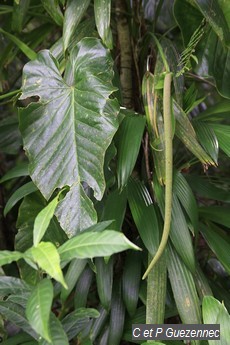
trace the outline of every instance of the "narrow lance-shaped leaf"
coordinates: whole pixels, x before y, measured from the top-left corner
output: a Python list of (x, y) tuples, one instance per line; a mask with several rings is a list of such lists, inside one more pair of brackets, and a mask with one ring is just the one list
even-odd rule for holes
[(29, 322), (32, 328), (41, 336), (45, 339), (50, 342), (51, 341), (49, 331), (49, 320), (51, 311), (51, 307), (53, 298), (53, 287), (51, 281), (48, 279), (43, 279), (34, 289), (31, 295), (28, 300), (26, 308), (26, 315)]
[(57, 66), (57, 62), (48, 50), (40, 52), (36, 61), (28, 63), (24, 68), (22, 94), (21, 99), (38, 95), (40, 101), (20, 110), (20, 127), (24, 141), (24, 147), (29, 157), (30, 163), (30, 171), (32, 179), (47, 200), (56, 188), (61, 188), (66, 185), (71, 187), (64, 200), (60, 202), (56, 213), (62, 227), (67, 231), (69, 236), (73, 236), (78, 231), (91, 225), (96, 222), (96, 213), (90, 200), (87, 196), (81, 183), (83, 181), (94, 190), (94, 196), (101, 200), (105, 187), (103, 168), (105, 153), (118, 127), (117, 115), (119, 111), (119, 106), (116, 100), (108, 98), (115, 89), (111, 83), (113, 76), (113, 62), (109, 53), (97, 38), (85, 38), (77, 44), (71, 52), (69, 60), (66, 66), (66, 71), (63, 78)]
[(108, 48), (112, 49), (113, 45), (112, 38), (112, 33), (110, 27), (110, 22), (111, 4), (111, 0), (94, 0), (94, 4), (95, 20), (98, 32), (104, 43)]
[(4, 210), (4, 216), (6, 216), (11, 209), (17, 204), (17, 202), (24, 198), (25, 196), (30, 194), (36, 191), (37, 189), (33, 182), (29, 182), (25, 184), (17, 189), (9, 199), (6, 204)]
[(2, 250), (1, 252), (0, 250), (0, 266), (2, 266), (8, 264), (9, 264), (14, 261), (18, 261), (19, 259), (23, 258), (23, 253), (22, 253), (15, 251)]
[(51, 17), (55, 22), (57, 25), (61, 26), (63, 22), (63, 15), (59, 6), (58, 7), (58, 2), (55, 0), (51, 0), (47, 1), (45, 0), (41, 0), (42, 4), (43, 5), (45, 9)]
[(87, 232), (76, 236), (70, 239), (65, 243), (61, 246), (60, 246), (58, 250), (62, 261), (69, 260), (75, 258), (89, 258), (105, 256), (111, 255), (118, 252), (128, 249), (133, 249), (138, 250), (139, 248), (127, 239), (123, 234), (116, 231), (110, 230), (106, 230), (100, 233), (94, 232)]
[(53, 216), (58, 203), (59, 195), (53, 199), (44, 209), (42, 209), (36, 217), (35, 219), (33, 233), (33, 240), (34, 246), (37, 246), (40, 241), (45, 233)]
[(78, 25), (89, 5), (90, 1), (91, 0), (83, 0), (85, 1), (79, 0), (68, 0), (66, 4), (66, 8), (64, 16), (63, 31), (63, 37), (64, 51), (67, 49), (70, 39)]
[(40, 242), (37, 247), (33, 247), (27, 250), (25, 254), (29, 259), (31, 258), (37, 263), (39, 267), (49, 274), (50, 276), (58, 281), (66, 288), (67, 288), (62, 272), (60, 265), (60, 258), (58, 252), (56, 248), (53, 243), (47, 242)]

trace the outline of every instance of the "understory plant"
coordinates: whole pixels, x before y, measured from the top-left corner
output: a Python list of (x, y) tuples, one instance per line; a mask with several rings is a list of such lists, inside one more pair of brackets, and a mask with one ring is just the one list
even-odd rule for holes
[[(228, 345), (230, 340), (229, 322), (230, 298), (229, 183), (230, 129), (229, 124), (230, 100), (230, 14), (228, 1), (192, 0), (16, 0), (8, 1), (0, 0), (0, 7), (0, 204), (0, 334), (3, 344), (112, 345), (142, 343), (132, 339), (132, 324), (156, 324), (171, 323), (194, 324), (221, 324), (221, 338), (215, 344)], [(191, 345), (212, 345), (214, 340), (191, 340)], [(164, 340), (163, 344), (183, 345), (183, 340)]]

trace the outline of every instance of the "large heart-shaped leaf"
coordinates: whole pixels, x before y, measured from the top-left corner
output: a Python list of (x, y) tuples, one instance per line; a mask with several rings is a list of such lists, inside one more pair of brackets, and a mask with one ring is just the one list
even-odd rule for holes
[(77, 231), (87, 227), (96, 222), (96, 214), (92, 203), (86, 195), (81, 182), (84, 182), (94, 190), (94, 195), (97, 199), (101, 199), (105, 188), (105, 184), (103, 172), (103, 166), (105, 153), (118, 126), (117, 115), (119, 110), (119, 106), (116, 100), (108, 98), (115, 89), (111, 82), (113, 75), (113, 63), (108, 50), (104, 47), (98, 39), (92, 38), (85, 38), (77, 44), (70, 54), (65, 73), (63, 78), (58, 68), (58, 63), (47, 49), (39, 53), (37, 59), (25, 65), (23, 75), (23, 83), (21, 99), (35, 96), (39, 96), (39, 102), (30, 104), (27, 108), (20, 109), (20, 127), (24, 142), (24, 146), (30, 161), (30, 172), (32, 179), (47, 200), (56, 188), (61, 188), (66, 185), (71, 187), (69, 191), (57, 210), (57, 215), (63, 228), (68, 231), (69, 236), (75, 235)]

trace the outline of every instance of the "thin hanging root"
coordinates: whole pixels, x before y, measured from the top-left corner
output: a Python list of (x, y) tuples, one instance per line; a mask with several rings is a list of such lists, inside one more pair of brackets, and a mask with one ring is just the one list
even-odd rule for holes
[(172, 193), (173, 161), (172, 138), (171, 108), (171, 83), (172, 77), (171, 73), (167, 73), (164, 80), (163, 101), (163, 112), (164, 122), (165, 144), (165, 206), (164, 225), (162, 238), (160, 244), (156, 253), (153, 259), (144, 274), (142, 279), (145, 279), (154, 266), (157, 262), (163, 253), (166, 246), (170, 230), (171, 221), (172, 199)]

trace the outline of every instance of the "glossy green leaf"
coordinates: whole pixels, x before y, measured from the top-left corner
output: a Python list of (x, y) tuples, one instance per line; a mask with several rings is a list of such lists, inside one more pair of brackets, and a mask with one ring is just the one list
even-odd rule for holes
[(99, 316), (94, 322), (91, 329), (91, 333), (90, 338), (91, 338), (93, 342), (101, 332), (106, 321), (108, 317), (108, 311), (101, 306), (99, 306), (98, 310), (100, 315)]
[(209, 345), (228, 345), (228, 344), (230, 337), (230, 331), (229, 327), (230, 321), (230, 316), (226, 309), (224, 305), (222, 304), (212, 296), (206, 296), (203, 300), (202, 307), (203, 319), (205, 324), (220, 324), (220, 340), (216, 340), (209, 341)]
[[(208, 106), (204, 111), (201, 112), (197, 118), (198, 122), (201, 118), (202, 122), (203, 120), (212, 121), (219, 121), (222, 115), (228, 114), (230, 110), (230, 100), (226, 99), (222, 99), (221, 101)], [(193, 120), (196, 121), (196, 119)], [(218, 124), (217, 124), (218, 126), (220, 125)]]
[[(166, 293), (167, 279), (167, 275), (166, 256), (164, 252), (163, 254), (155, 266), (150, 272), (147, 278), (146, 306), (146, 324), (159, 324), (164, 323), (165, 313)], [(153, 258), (149, 253), (148, 262), (150, 263)]]
[[(177, 252), (183, 260), (183, 261), (187, 266), (191, 272), (195, 272), (195, 259), (193, 247), (191, 237), (183, 210), (175, 193), (173, 193), (172, 202), (172, 215), (170, 233), (170, 237)], [(154, 178), (154, 189), (155, 193), (162, 215), (164, 214), (164, 204), (163, 187), (159, 185), (158, 179)]]
[[(38, 214), (47, 204), (46, 200), (42, 196), (38, 190), (37, 192), (26, 196), (20, 206), (18, 215), (17, 224), (18, 231), (16, 235), (15, 242), (15, 249), (19, 251), (24, 252), (28, 249), (33, 246), (33, 228), (35, 219)], [(44, 241), (50, 242), (54, 243), (57, 248), (61, 244), (67, 239), (66, 235), (55, 218), (53, 218), (50, 223), (46, 232), (44, 236)], [(27, 264), (24, 260), (20, 260), (18, 263), (21, 278), (27, 282), (32, 284), (36, 284), (39, 278), (39, 272), (35, 270)]]
[(33, 339), (30, 335), (25, 333), (26, 332), (20, 332), (15, 335), (11, 336), (6, 340), (5, 339), (2, 343), (2, 345), (14, 345), (23, 344), (32, 345), (36, 345), (38, 344), (37, 341), (30, 340)]
[(207, 125), (207, 124), (201, 121), (197, 121), (193, 123), (193, 124), (197, 137), (202, 146), (209, 155), (213, 160), (216, 166), (218, 163), (219, 144), (214, 130), (208, 126)]
[(209, 180), (206, 176), (194, 175), (184, 175), (189, 184), (194, 192), (200, 196), (208, 199), (212, 199), (226, 202), (230, 202), (230, 196), (228, 191), (227, 188), (223, 189), (218, 187), (214, 184), (213, 184), (211, 179)]
[(10, 320), (13, 324), (17, 325), (20, 329), (31, 335), (33, 338), (37, 339), (37, 335), (31, 327), (28, 322), (25, 315), (25, 309), (20, 306), (14, 303), (6, 301), (0, 301), (0, 313), (5, 316), (4, 317), (5, 319)]
[(139, 153), (142, 138), (145, 125), (145, 117), (136, 115), (138, 116), (125, 116), (120, 126), (116, 136), (117, 146), (117, 170), (118, 188), (122, 188), (126, 185), (136, 163), (137, 157)]
[(213, 229), (212, 230), (211, 226), (207, 227), (206, 226), (202, 224), (201, 228), (201, 232), (210, 247), (222, 264), (228, 273), (230, 274), (230, 258), (229, 254), (230, 250), (230, 245), (228, 241), (223, 237), (222, 238), (221, 233), (219, 233)]
[(60, 255), (62, 261), (69, 261), (75, 258), (82, 258), (80, 259), (107, 256), (128, 249), (133, 249), (138, 250), (139, 248), (127, 239), (123, 234), (116, 231), (110, 230), (106, 230), (102, 232), (88, 232), (80, 234), (69, 240), (61, 246), (59, 247), (58, 251)]
[(139, 181), (132, 178), (130, 178), (128, 186), (128, 200), (132, 215), (143, 243), (151, 254), (154, 255), (158, 247), (159, 243), (159, 230), (158, 223), (153, 203), (150, 195), (145, 185)]
[(193, 193), (190, 187), (185, 178), (180, 172), (176, 171), (174, 173), (174, 179), (173, 188), (183, 208), (184, 208), (190, 219), (195, 233), (198, 231), (198, 209), (196, 201)]
[(51, 277), (55, 279), (59, 282), (66, 288), (67, 288), (60, 265), (60, 260), (58, 252), (56, 248), (52, 243), (48, 242), (41, 242), (36, 246), (38, 247), (33, 247), (27, 250), (25, 254), (32, 257), (32, 258), (38, 265), (38, 266), (51, 276)]
[(201, 324), (201, 317), (200, 304), (195, 285), (193, 277), (191, 273), (179, 257), (174, 249), (169, 245), (168, 262), (168, 269), (170, 281), (172, 287), (173, 293), (178, 311), (181, 319), (183, 323), (188, 324)]
[(1, 28), (0, 29), (0, 33), (1, 33), (8, 37), (12, 42), (16, 44), (19, 49), (28, 57), (28, 59), (32, 60), (36, 59), (37, 55), (28, 45), (23, 42), (18, 38), (14, 35), (11, 34), (7, 32)]
[(36, 191), (37, 189), (33, 182), (29, 182), (20, 187), (13, 193), (7, 202), (4, 209), (4, 215), (5, 217), (8, 213), (17, 203), (18, 202), (26, 196)]
[(22, 294), (22, 295), (27, 292), (31, 291), (31, 286), (22, 280), (18, 278), (7, 276), (0, 276), (0, 296), (4, 297), (5, 295), (12, 294)]
[(68, 287), (68, 289), (62, 287), (61, 294), (61, 299), (63, 303), (67, 298), (73, 289), (79, 278), (85, 267), (87, 263), (87, 260), (83, 259), (75, 259), (73, 260), (72, 260), (69, 266), (64, 278), (66, 283)]
[(35, 219), (33, 231), (33, 243), (35, 247), (36, 247), (44, 235), (48, 227), (53, 216), (59, 200), (59, 195), (57, 195), (46, 207), (39, 212)]
[(130, 250), (127, 254), (124, 267), (122, 279), (122, 289), (123, 301), (130, 316), (134, 315), (136, 310), (139, 297), (139, 289), (141, 278), (141, 257), (140, 253), (131, 251)]
[(43, 5), (45, 9), (51, 17), (55, 22), (57, 25), (62, 26), (63, 22), (63, 15), (59, 6), (57, 0), (51, 0), (47, 1), (45, 0), (41, 0), (42, 4)]
[(200, 207), (199, 211), (201, 216), (206, 219), (212, 220), (212, 221), (223, 225), (229, 228), (230, 228), (230, 216), (229, 218), (230, 211), (230, 207), (220, 206), (209, 206), (207, 207)]
[(90, 1), (91, 0), (84, 0), (83, 2), (80, 0), (68, 0), (66, 4), (66, 7), (64, 15), (63, 32), (63, 38), (64, 52), (68, 47), (70, 39), (85, 13), (89, 5)]
[(110, 227), (110, 229), (115, 229), (113, 230), (121, 231), (123, 222), (124, 220), (126, 209), (127, 199), (126, 190), (120, 191), (116, 188), (115, 190), (108, 194), (108, 195), (105, 200), (101, 217), (104, 220), (112, 220)]
[(66, 71), (63, 79), (57, 67), (57, 62), (48, 51), (39, 52), (37, 61), (28, 63), (24, 68), (23, 78), (22, 99), (36, 95), (40, 97), (40, 101), (20, 110), (20, 127), (24, 141), (24, 146), (30, 160), (31, 177), (44, 196), (48, 199), (56, 188), (61, 188), (66, 185), (71, 187), (64, 200), (60, 202), (56, 212), (61, 225), (70, 236), (96, 222), (96, 213), (90, 200), (87, 196), (81, 183), (86, 182), (94, 191), (94, 195), (97, 199), (101, 199), (105, 188), (105, 183), (103, 175), (103, 166), (105, 152), (110, 143), (118, 125), (117, 116), (119, 109), (117, 101), (108, 97), (115, 90), (111, 83), (113, 75), (112, 60), (108, 52), (96, 38), (85, 38), (77, 44), (71, 52), (69, 61), (66, 67)]
[(7, 172), (0, 180), (0, 183), (6, 182), (7, 181), (18, 177), (27, 176), (28, 174), (28, 163), (23, 162), (21, 163), (20, 163), (8, 171)]
[(222, 124), (208, 124), (208, 125), (214, 132), (218, 140), (219, 145), (222, 150), (230, 157), (230, 126)]
[(42, 279), (34, 289), (31, 294), (28, 300), (26, 310), (26, 316), (32, 328), (41, 336), (49, 342), (51, 341), (49, 329), (49, 322), (51, 310), (51, 307), (53, 299), (53, 287), (51, 281), (48, 279)]
[(107, 310), (109, 310), (111, 302), (112, 293), (113, 281), (113, 276), (114, 262), (113, 258), (110, 258), (108, 262), (105, 262), (104, 258), (95, 258), (96, 273), (96, 277), (97, 289), (100, 301), (103, 307)]
[(14, 261), (18, 261), (19, 259), (23, 258), (23, 253), (22, 253), (15, 251), (2, 250), (1, 252), (0, 250), (0, 266), (2, 266), (8, 264), (9, 264)]
[(86, 266), (79, 279), (76, 285), (75, 293), (74, 298), (74, 308), (76, 309), (86, 307), (87, 301), (88, 296), (90, 288), (92, 283), (93, 275), (93, 271), (87, 266)]
[(113, 49), (112, 34), (110, 27), (110, 22), (111, 4), (111, 0), (94, 0), (94, 6), (95, 20), (98, 32), (104, 43), (109, 49)]
[(5, 153), (8, 154), (17, 154), (22, 144), (22, 141), (20, 133), (18, 127), (18, 120), (16, 117), (12, 116), (11, 117), (7, 117), (1, 120), (0, 123), (0, 150)]
[(205, 0), (194, 0), (197, 5), (199, 9), (204, 16), (206, 20), (218, 36), (220, 40), (224, 43), (229, 46), (230, 44), (230, 32), (227, 20), (225, 17), (225, 13), (223, 12), (221, 7), (219, 3), (219, 1)]
[(125, 317), (125, 308), (123, 303), (122, 296), (121, 283), (119, 282), (115, 282), (113, 290), (112, 301), (111, 306), (110, 319), (109, 332), (109, 336), (107, 344), (110, 345), (119, 345), (122, 337), (124, 325)]
[(67, 335), (69, 340), (76, 336), (79, 332), (83, 330), (89, 322), (91, 318), (98, 318), (100, 313), (96, 310), (91, 308), (79, 308), (70, 313), (63, 318), (62, 323), (63, 328)]
[[(69, 342), (66, 334), (59, 319), (52, 313), (50, 315), (49, 332), (50, 330), (51, 343), (51, 344), (60, 345), (69, 345)], [(40, 345), (49, 345), (50, 343), (50, 342), (48, 342), (44, 339), (42, 339), (38, 341)]]
[(176, 129), (175, 133), (176, 135), (193, 154), (204, 164), (208, 164), (215, 165), (215, 163), (211, 157), (204, 150), (198, 141), (193, 127), (188, 117), (183, 111), (178, 104), (174, 101), (173, 106), (174, 113), (176, 120)]
[(13, 9), (11, 26), (12, 30), (17, 32), (19, 33), (22, 31), (24, 22), (25, 22), (25, 16), (27, 12), (30, 2), (30, 0), (19, 0), (21, 1), (17, 4), (16, 0), (15, 2), (14, 0)]
[(209, 285), (208, 281), (204, 273), (200, 267), (199, 264), (197, 264), (196, 269), (195, 276), (194, 274), (194, 279), (200, 299), (202, 300), (204, 296), (208, 296), (206, 295), (212, 296), (213, 294), (210, 286)]

